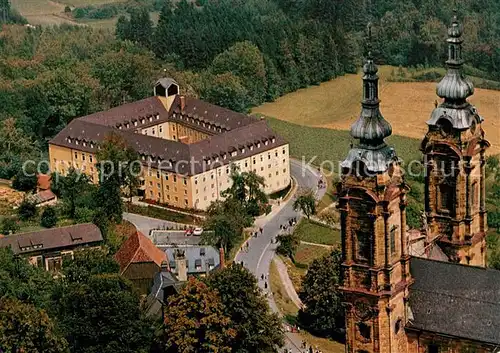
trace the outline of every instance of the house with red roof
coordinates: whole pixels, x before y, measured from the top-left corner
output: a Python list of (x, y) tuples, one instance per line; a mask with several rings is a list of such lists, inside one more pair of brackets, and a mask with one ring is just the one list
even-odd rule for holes
[(161, 271), (162, 265), (168, 264), (168, 259), (165, 252), (157, 248), (149, 238), (140, 232), (136, 232), (125, 241), (115, 255), (115, 260), (120, 264), (120, 273), (132, 282), (142, 294), (148, 294), (152, 285), (154, 276)]

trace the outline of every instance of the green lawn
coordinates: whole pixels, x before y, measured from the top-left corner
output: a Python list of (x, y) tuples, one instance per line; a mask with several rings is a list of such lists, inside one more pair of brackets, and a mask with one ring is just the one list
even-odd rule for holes
[[(299, 125), (269, 117), (265, 118), (275, 131), (289, 141), (293, 141), (290, 145), (290, 155), (295, 158), (302, 160), (315, 166), (321, 166), (325, 169), (338, 174), (339, 170), (339, 163), (345, 159), (350, 148), (350, 144), (352, 140), (349, 131), (344, 131), (325, 128), (318, 128)], [(386, 140), (391, 145), (395, 147), (397, 153), (404, 161), (417, 160), (421, 159), (419, 148), (420, 140), (394, 135)]]
[(319, 244), (330, 245), (340, 245), (341, 240), (340, 235), (340, 231), (331, 228), (309, 220), (305, 218), (300, 221), (295, 230), (295, 231), (299, 236), (302, 241)]

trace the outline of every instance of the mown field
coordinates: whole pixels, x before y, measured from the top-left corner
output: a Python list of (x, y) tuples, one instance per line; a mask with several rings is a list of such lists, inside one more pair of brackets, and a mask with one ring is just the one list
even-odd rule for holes
[(311, 221), (307, 219), (302, 219), (297, 226), (294, 232), (299, 236), (301, 241), (303, 241), (318, 244), (330, 245), (334, 246), (340, 245), (341, 240), (340, 237), (340, 231), (331, 228), (315, 222)]
[[(309, 163), (316, 166), (322, 165), (324, 169), (330, 170), (336, 173), (339, 171), (339, 164), (346, 157), (350, 147), (351, 137), (348, 130), (338, 130), (326, 128), (304, 126), (273, 118), (266, 118), (270, 125), (275, 131), (293, 143), (290, 144), (290, 152), (291, 156)], [(387, 139), (388, 143), (394, 146), (399, 157), (405, 161), (420, 160), (421, 156), (419, 150), (420, 141), (416, 139), (394, 135)]]
[[(348, 130), (359, 114), (362, 87), (361, 74), (355, 75), (349, 74), (324, 83), (294, 92), (279, 98), (274, 102), (264, 104), (253, 109), (252, 112), (300, 125), (342, 130)], [(381, 108), (383, 116), (393, 125), (393, 134), (410, 137), (414, 139), (421, 139), (427, 131), (426, 123), (434, 107), (434, 103), (438, 98), (435, 93), (436, 84), (432, 82), (389, 82), (388, 79), (395, 68), (388, 66), (379, 67)], [(488, 139), (492, 144), (490, 153), (500, 153), (500, 91), (481, 89), (477, 89), (469, 101), (477, 107), (481, 115), (485, 118), (484, 127)], [(336, 154), (336, 151), (346, 151), (348, 147), (348, 135), (338, 132), (330, 136), (336, 135), (340, 140), (325, 143), (325, 147), (336, 147), (324, 152)], [(403, 155), (408, 153), (397, 148), (398, 154)], [(325, 138), (329, 133), (317, 131)], [(300, 139), (294, 139), (294, 144), (301, 144)], [(313, 130), (304, 130), (309, 133)]]
[[(12, 6), (16, 9), (28, 20), (30, 24), (37, 25), (42, 25), (46, 26), (64, 24), (83, 25), (87, 25), (98, 28), (114, 30), (118, 17), (108, 19), (96, 20), (75, 20), (65, 15), (64, 10), (65, 6), (78, 7), (92, 5), (96, 6), (109, 3), (121, 2), (124, 0), (62, 0), (58, 1), (42, 0), (11, 0)], [(158, 20), (159, 14), (155, 12), (151, 14), (151, 19), (155, 24)]]

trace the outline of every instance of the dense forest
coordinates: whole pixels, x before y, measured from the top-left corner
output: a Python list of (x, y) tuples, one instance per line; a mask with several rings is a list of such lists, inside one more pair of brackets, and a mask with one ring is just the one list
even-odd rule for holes
[[(64, 25), (50, 28), (4, 25), (0, 37), (0, 145), (0, 177), (13, 177), (25, 157), (42, 158), (48, 140), (74, 118), (151, 95), (152, 81), (166, 74), (177, 79), (186, 93), (199, 95), (202, 99), (240, 111), (247, 111), (251, 106), (272, 100), (288, 92), (322, 82), (357, 69), (366, 50), (366, 24), (372, 21), (373, 35), (372, 49), (379, 63), (406, 66), (441, 66), (444, 59), (446, 30), (453, 13), (451, 2), (442, 0), (381, 1), (349, 0), (228, 0), (188, 2), (183, 0), (174, 5), (171, 1), (129, 0), (123, 8), (128, 13), (118, 19), (116, 34), (105, 30)], [(497, 1), (479, 0), (457, 1), (458, 15), (465, 24), (465, 58), (476, 70), (475, 75), (499, 79), (497, 67), (500, 63), (500, 5)], [(1, 1), (0, 23), (23, 23), (23, 19), (9, 7), (9, 1)], [(148, 12), (163, 5), (158, 24), (154, 26)]]

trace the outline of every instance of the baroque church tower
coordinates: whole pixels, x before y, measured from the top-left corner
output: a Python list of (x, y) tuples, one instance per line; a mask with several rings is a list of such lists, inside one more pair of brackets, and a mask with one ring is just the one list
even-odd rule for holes
[(426, 169), (425, 182), (425, 210), (427, 243), (437, 242), (451, 261), (478, 266), (486, 266), (486, 256), (485, 235), (487, 228), (487, 219), (485, 204), (485, 152), (489, 144), (485, 139), (481, 124), (483, 119), (466, 99), (474, 93), (473, 84), (463, 75), (462, 42), (463, 27), (455, 15), (448, 31), (448, 48), (447, 73), (437, 86), (437, 95), (444, 100), (434, 109), (428, 123), (428, 131), (421, 145)]
[(377, 65), (376, 67), (370, 52), (363, 68), (363, 94), (361, 114), (351, 128), (351, 135), (360, 142), (351, 148), (346, 159), (342, 163), (342, 177), (338, 185), (339, 209), (341, 216), (342, 242), (342, 280), (341, 284), (346, 312), (346, 352), (353, 353), (403, 352), (407, 348), (404, 334), (405, 312), (404, 306), (410, 280), (408, 247), (406, 234), (406, 194), (408, 190), (403, 178), (399, 162), (394, 150), (385, 143), (384, 139), (392, 134), (392, 127), (383, 117), (379, 109)]

